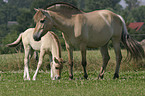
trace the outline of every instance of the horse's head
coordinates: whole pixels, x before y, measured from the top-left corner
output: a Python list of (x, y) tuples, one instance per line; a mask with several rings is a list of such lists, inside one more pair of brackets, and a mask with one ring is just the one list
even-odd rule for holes
[(35, 29), (33, 35), (34, 40), (39, 41), (43, 35), (44, 36), (49, 30), (51, 30), (53, 26), (53, 23), (50, 14), (49, 16), (49, 11), (48, 11), (41, 9), (34, 9), (37, 11), (35, 15), (34, 16), (34, 20), (36, 23)]
[(57, 58), (54, 57), (54, 59), (52, 63), (51, 64), (51, 76), (52, 80), (59, 79), (61, 78), (61, 69), (62, 71), (64, 60), (63, 62), (62, 58), (57, 59)]

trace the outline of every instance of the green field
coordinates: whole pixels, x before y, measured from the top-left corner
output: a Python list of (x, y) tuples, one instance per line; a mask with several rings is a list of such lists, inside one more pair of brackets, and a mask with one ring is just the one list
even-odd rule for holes
[[(89, 75), (88, 80), (86, 80), (82, 79), (83, 74), (82, 72), (82, 68), (80, 62), (80, 57), (81, 59), (80, 52), (75, 50), (74, 55), (74, 79), (69, 81), (68, 76), (68, 66), (67, 62), (64, 65), (62, 76), (61, 80), (58, 80), (52, 81), (50, 77), (48, 64), (49, 64), (48, 56), (45, 56), (43, 65), (42, 66), (39, 73), (36, 81), (24, 81), (23, 78), (23, 61), (24, 55), (23, 53), (0, 55), (0, 96), (142, 96), (140, 95), (145, 96), (145, 63), (141, 62), (137, 63), (132, 61), (130, 62), (123, 61), (125, 60), (126, 52), (125, 50), (122, 50), (123, 56), (124, 57), (121, 65), (120, 72), (120, 78), (115, 80), (112, 79), (113, 77), (114, 72), (115, 68), (115, 57), (113, 49), (109, 50), (109, 51), (111, 58), (107, 67), (107, 69), (103, 80), (97, 80), (97, 77), (99, 73), (100, 68), (102, 64), (102, 59), (99, 50), (95, 51), (94, 50), (90, 51), (87, 52), (87, 58), (88, 66), (87, 64), (88, 77)], [(36, 64), (35, 60), (32, 59), (30, 63), (30, 75), (32, 79), (34, 72), (36, 68)], [(62, 53), (62, 57), (67, 61), (67, 52), (65, 51), (63, 52)]]
[[(111, 72), (107, 72), (105, 75), (105, 76), (104, 80), (97, 80), (96, 76), (98, 75), (98, 72), (89, 72), (89, 76), (88, 80), (85, 80), (81, 79), (82, 73), (78, 72), (75, 72), (74, 77), (75, 77), (74, 80), (68, 80), (68, 73), (67, 71), (62, 73), (62, 79), (60, 80), (52, 81), (50, 78), (50, 74), (42, 72), (38, 75), (37, 81), (23, 81), (23, 77), (22, 79), (23, 73), (21, 72), (11, 72), (1, 73), (0, 86), (0, 96), (145, 96), (145, 73), (144, 71), (132, 72), (120, 72), (120, 79), (114, 80), (112, 79), (113, 73)], [(31, 72), (31, 75), (33, 75), (33, 72)]]

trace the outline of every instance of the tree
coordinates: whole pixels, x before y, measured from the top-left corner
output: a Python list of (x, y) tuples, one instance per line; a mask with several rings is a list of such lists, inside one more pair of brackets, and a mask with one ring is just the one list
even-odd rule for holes
[(137, 0), (126, 0), (124, 1), (128, 4), (127, 9), (130, 10), (134, 9), (135, 8), (139, 7), (140, 2)]
[[(86, 5), (85, 10), (87, 11), (91, 11), (99, 9), (107, 9), (109, 8), (114, 9), (118, 9), (116, 7), (117, 5), (119, 9), (119, 4), (117, 4), (121, 1), (119, 0), (86, 0), (86, 4), (85, 7)], [(120, 7), (121, 9), (121, 6)]]
[(141, 6), (137, 8), (136, 8), (131, 11), (132, 15), (132, 17), (133, 17), (135, 21), (133, 22), (145, 22), (145, 6)]

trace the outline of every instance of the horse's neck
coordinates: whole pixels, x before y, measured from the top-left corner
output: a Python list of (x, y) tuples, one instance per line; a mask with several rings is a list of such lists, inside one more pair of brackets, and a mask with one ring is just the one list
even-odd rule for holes
[(73, 17), (71, 18), (67, 18), (63, 16), (56, 13), (57, 12), (52, 12), (51, 10), (51, 15), (54, 21), (54, 24), (56, 28), (64, 32), (67, 32), (69, 30), (73, 30), (74, 22)]

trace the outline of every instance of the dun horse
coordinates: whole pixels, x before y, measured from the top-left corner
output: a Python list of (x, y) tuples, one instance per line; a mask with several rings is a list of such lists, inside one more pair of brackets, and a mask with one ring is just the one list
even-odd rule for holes
[(50, 59), (49, 57), (51, 68), (51, 77), (53, 80), (58, 79), (61, 77), (61, 70), (63, 66), (62, 65), (61, 52), (61, 48), (58, 38), (54, 33), (49, 31), (46, 35), (41, 38), (41, 41), (38, 42), (34, 41), (33, 36), (34, 28), (30, 28), (25, 31), (26, 32), (21, 33), (16, 41), (12, 43), (7, 45), (7, 46), (12, 47), (16, 46), (17, 45), (22, 41), (24, 48), (25, 52), (24, 65), (25, 63), (24, 72), (24, 80), (30, 80), (30, 78), (28, 68), (29, 61), (31, 57), (32, 56), (34, 51), (40, 51), (40, 55), (39, 60), (37, 67), (37, 69), (33, 77), (33, 80), (36, 80), (36, 76), (40, 67), (42, 63), (43, 58), (46, 53), (49, 54)]
[(68, 53), (69, 65), (69, 78), (73, 80), (73, 48), (75, 47), (80, 48), (82, 57), (82, 63), (84, 74), (84, 78), (88, 79), (87, 78), (88, 76), (86, 70), (86, 63), (87, 65), (86, 58), (86, 49), (89, 48), (96, 48), (100, 47), (101, 52), (103, 59), (103, 64), (100, 71), (98, 78), (102, 80), (107, 65), (110, 58), (108, 51), (107, 45), (110, 40), (112, 40), (116, 56), (116, 68), (115, 73), (113, 78), (119, 78), (119, 71), (120, 65), (122, 58), (121, 50), (120, 46), (120, 42), (122, 42), (126, 48), (130, 56), (138, 60), (144, 56), (144, 52), (142, 47), (134, 40), (129, 36), (125, 23), (122, 17), (108, 10), (99, 10), (87, 13), (82, 12), (82, 11), (75, 7), (69, 4), (65, 3), (56, 3), (47, 7), (47, 9), (37, 9), (37, 11), (35, 15), (34, 16), (34, 20), (36, 24), (35, 30), (33, 35), (34, 39), (38, 41), (45, 34), (54, 27), (62, 31), (63, 33)]

